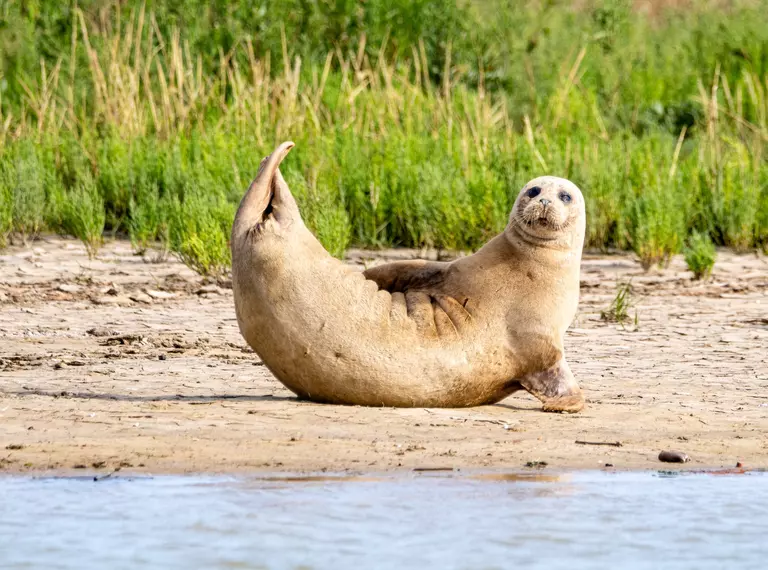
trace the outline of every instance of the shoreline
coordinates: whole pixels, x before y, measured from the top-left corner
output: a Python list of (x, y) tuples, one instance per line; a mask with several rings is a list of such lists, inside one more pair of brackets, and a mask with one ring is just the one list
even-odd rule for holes
[[(49, 236), (28, 246), (0, 251), (0, 475), (106, 475), (118, 468), (120, 477), (164, 474), (367, 473), (412, 473), (414, 468), (434, 467), (550, 473), (556, 470), (675, 471), (734, 468), (738, 461), (747, 469), (768, 468), (768, 259), (762, 255), (720, 252), (712, 281), (694, 282), (678, 257), (667, 269), (644, 272), (630, 254), (583, 256), (579, 313), (566, 338), (567, 356), (588, 400), (584, 411), (576, 414), (547, 414), (533, 397), (520, 392), (495, 405), (464, 409), (370, 408), (323, 405), (299, 401), (271, 376), (239, 335), (230, 291), (224, 283), (207, 282), (176, 261), (149, 264), (130, 252), (130, 243), (119, 240), (108, 243), (97, 260), (89, 261), (79, 241)], [(632, 278), (639, 328), (601, 321), (600, 314), (614, 298), (617, 284)], [(348, 260), (357, 266), (419, 254), (410, 250), (367, 252), (352, 250)], [(692, 461), (684, 464), (661, 463), (657, 457), (662, 449), (686, 452)], [(621, 442), (623, 447), (578, 445), (574, 441)], [(539, 471), (525, 467), (527, 462), (546, 461), (547, 467)]]
[(768, 467), (688, 466), (659, 462), (657, 467), (548, 467), (505, 466), (483, 467), (474, 466), (449, 468), (421, 467), (409, 468), (399, 467), (387, 469), (329, 471), (308, 469), (286, 470), (166, 471), (120, 469), (112, 470), (80, 469), (37, 469), (24, 471), (0, 470), (0, 478), (63, 479), (79, 479), (97, 482), (108, 480), (187, 478), (233, 479), (250, 481), (295, 483), (310, 482), (360, 482), (401, 479), (408, 477), (456, 477), (489, 481), (530, 482), (555, 480), (560, 477), (583, 474), (599, 474), (615, 475), (638, 474), (673, 476), (708, 475), (713, 476), (757, 475), (768, 474)]

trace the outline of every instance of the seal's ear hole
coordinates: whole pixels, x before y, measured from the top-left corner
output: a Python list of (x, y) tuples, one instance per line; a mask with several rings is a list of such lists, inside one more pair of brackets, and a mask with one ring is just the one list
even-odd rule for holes
[(533, 198), (539, 195), (541, 191), (541, 187), (535, 186), (528, 190), (526, 194), (529, 198)]

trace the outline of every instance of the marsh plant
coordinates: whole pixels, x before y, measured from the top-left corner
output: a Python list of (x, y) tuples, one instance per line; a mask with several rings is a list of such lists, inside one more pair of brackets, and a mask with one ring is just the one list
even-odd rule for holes
[(128, 227), (129, 235), (133, 249), (139, 255), (146, 256), (150, 249), (155, 249), (156, 253), (154, 259), (159, 262), (166, 259), (169, 248), (169, 216), (172, 205), (169, 201), (161, 198), (157, 186), (140, 188), (135, 195), (130, 197), (128, 211)]
[(44, 219), (46, 204), (44, 181), (47, 172), (29, 145), (22, 145), (9, 154), (9, 159), (5, 165), (4, 181), (6, 200), (12, 214), (11, 235), (24, 244), (37, 236), (44, 226)]
[(630, 317), (630, 310), (634, 308), (635, 302), (632, 288), (631, 281), (618, 284), (616, 294), (609, 307), (600, 314), (602, 320), (609, 322), (619, 323), (623, 326), (632, 320), (636, 329), (639, 325), (638, 314), (635, 309), (634, 317)]
[(235, 206), (218, 196), (209, 196), (200, 191), (193, 190), (181, 199), (175, 198), (168, 203), (169, 247), (187, 265), (202, 275), (216, 277), (221, 275), (230, 267), (231, 257), (229, 245), (229, 236), (231, 224), (235, 211)]
[(94, 260), (102, 243), (102, 235), (105, 224), (105, 210), (102, 195), (97, 191), (95, 182), (89, 175), (85, 175), (77, 183), (74, 189), (68, 191), (64, 201), (62, 212), (62, 224), (65, 231), (81, 240), (85, 247), (89, 258)]
[(710, 276), (714, 267), (716, 260), (716, 249), (710, 238), (706, 233), (700, 232), (695, 232), (690, 237), (684, 252), (685, 260), (689, 270), (693, 272), (695, 279), (703, 279)]
[(9, 237), (13, 227), (13, 187), (8, 173), (0, 164), (0, 250), (7, 245)]
[(92, 254), (98, 249), (100, 231), (128, 234), (137, 253), (166, 246), (197, 271), (215, 275), (228, 269), (227, 241), (233, 213), (264, 156), (286, 139), (298, 143), (282, 167), (308, 226), (334, 255), (341, 256), (348, 246), (379, 247), (402, 246), (473, 250), (503, 228), (517, 192), (527, 180), (545, 173), (570, 178), (584, 190), (588, 217), (586, 246), (634, 250), (645, 268), (666, 264), (695, 232), (707, 232), (715, 244), (742, 249), (768, 246), (768, 13), (756, 3), (734, 2), (725, 19), (720, 4), (706, 2), (654, 14), (633, 13), (631, 2), (579, 3), (579, 8), (557, 2), (444, 1), (266, 2), (264, 15), (246, 2), (225, 8), (214, 2), (201, 13), (199, 0), (137, 2), (74, 4), (40, 0), (33, 11), (11, 2), (1, 17), (0, 39), (0, 241), (27, 240), (44, 230), (77, 234)]
[(13, 219), (12, 214), (12, 206), (11, 195), (7, 188), (0, 185), (0, 249), (4, 248), (7, 245), (9, 236), (12, 228)]

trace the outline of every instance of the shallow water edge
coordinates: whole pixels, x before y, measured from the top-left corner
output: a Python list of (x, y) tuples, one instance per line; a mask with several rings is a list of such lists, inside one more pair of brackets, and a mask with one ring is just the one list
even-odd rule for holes
[(759, 471), (702, 473), (684, 469), (637, 472), (531, 469), (511, 471), (466, 470), (461, 472), (289, 473), (189, 476), (114, 475), (94, 480), (93, 476), (0, 476), (0, 567), (5, 568), (255, 568), (506, 568), (518, 565), (528, 568), (574, 568), (617, 567), (633, 569), (658, 568), (762, 568), (768, 553), (768, 512), (768, 476)]

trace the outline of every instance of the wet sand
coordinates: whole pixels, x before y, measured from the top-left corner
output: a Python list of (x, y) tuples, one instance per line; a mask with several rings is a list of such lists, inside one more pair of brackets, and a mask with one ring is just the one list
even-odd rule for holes
[[(157, 473), (273, 471), (380, 471), (421, 468), (519, 468), (542, 461), (552, 468), (602, 468), (608, 463), (619, 469), (669, 468), (656, 458), (662, 449), (681, 450), (692, 458), (683, 468), (733, 467), (739, 460), (746, 467), (768, 467), (768, 257), (721, 251), (713, 278), (706, 283), (695, 282), (679, 257), (666, 270), (644, 273), (631, 255), (584, 255), (580, 311), (565, 340), (569, 362), (587, 396), (587, 407), (579, 414), (545, 414), (536, 399), (520, 391), (497, 405), (466, 409), (398, 409), (331, 406), (300, 402), (269, 373), (239, 335), (228, 282), (207, 282), (176, 261), (153, 263), (131, 253), (129, 242), (108, 242), (97, 260), (89, 261), (78, 241), (49, 236), (26, 247), (12, 247), (0, 252), (0, 472), (104, 473), (118, 468), (127, 473)], [(617, 284), (632, 277), (638, 325), (605, 322), (600, 316), (615, 296)], [(380, 252), (350, 251), (349, 262), (358, 265), (420, 255), (411, 249)], [(621, 446), (579, 444), (575, 442), (617, 443)]]

